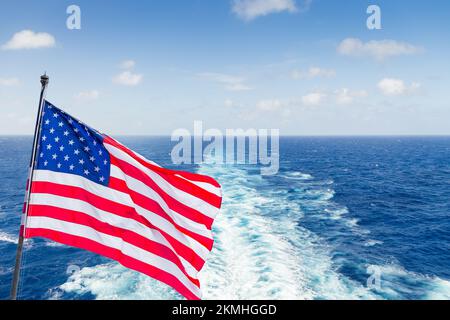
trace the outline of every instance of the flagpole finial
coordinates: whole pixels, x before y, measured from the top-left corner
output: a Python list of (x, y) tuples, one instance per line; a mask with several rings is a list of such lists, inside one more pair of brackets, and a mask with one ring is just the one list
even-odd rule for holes
[(41, 81), (40, 79), (42, 86), (46, 86), (49, 82), (49, 78), (46, 73), (45, 74), (41, 76)]

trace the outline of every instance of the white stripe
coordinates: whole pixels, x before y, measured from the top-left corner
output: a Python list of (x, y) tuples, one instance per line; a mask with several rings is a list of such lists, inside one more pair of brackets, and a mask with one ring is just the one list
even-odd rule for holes
[(40, 217), (30, 216), (28, 222), (28, 228), (38, 228), (47, 229), (88, 239), (108, 247), (119, 250), (126, 255), (130, 257), (156, 267), (174, 276), (190, 291), (194, 294), (199, 297), (201, 296), (200, 289), (186, 277), (176, 265), (169, 261), (126, 242), (119, 238), (99, 232), (91, 228), (86, 226), (45, 217)]
[[(168, 234), (193, 250), (205, 261), (210, 251), (196, 240), (178, 230), (171, 222), (152, 212), (135, 204), (128, 194), (115, 190), (93, 182), (81, 176), (44, 170), (36, 170), (34, 174), (34, 181), (50, 182), (65, 185), (82, 188), (87, 191), (102, 197), (103, 198), (135, 208), (138, 214), (142, 215), (146, 219), (158, 228), (168, 233)], [(212, 240), (212, 232), (203, 225), (198, 224), (203, 228), (201, 234), (198, 228), (193, 228), (187, 224), (180, 223), (180, 219), (174, 219), (177, 224), (195, 233), (204, 235)], [(133, 190), (140, 193), (139, 190)], [(185, 221), (191, 221), (187, 219)]]
[(208, 192), (209, 192), (216, 195), (220, 197), (222, 197), (222, 193), (221, 188), (215, 186), (209, 183), (205, 182), (189, 180), (189, 179), (182, 176), (178, 174), (175, 174), (176, 176), (185, 180), (193, 184), (194, 184)]
[[(86, 214), (102, 222), (104, 222), (112, 226), (131, 231), (140, 235), (152, 241), (162, 244), (173, 252), (181, 260), (182, 258), (158, 230), (149, 227), (133, 219), (119, 216), (115, 214), (97, 208), (89, 203), (78, 199), (63, 197), (57, 195), (35, 193), (31, 195), (30, 205), (46, 205), (69, 210), (72, 210)], [(190, 263), (183, 259), (186, 265), (181, 261), (187, 272), (192, 278), (197, 278), (197, 272), (193, 266)]]
[(169, 183), (159, 175), (153, 171), (147, 168), (134, 159), (129, 155), (123, 151), (107, 143), (104, 143), (105, 148), (114, 156), (119, 159), (124, 161), (142, 171), (148, 176), (167, 194), (187, 206), (194, 208), (198, 211), (211, 218), (213, 218), (218, 214), (219, 209), (215, 207), (201, 199), (196, 197), (195, 196), (177, 188)]

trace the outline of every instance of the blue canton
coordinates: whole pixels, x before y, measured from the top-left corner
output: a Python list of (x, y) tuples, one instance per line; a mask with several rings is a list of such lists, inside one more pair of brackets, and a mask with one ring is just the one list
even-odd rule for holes
[(43, 112), (40, 139), (37, 155), (37, 169), (42, 170), (48, 170), (82, 176), (94, 182), (104, 185), (108, 185), (110, 173), (110, 159), (109, 154), (103, 144), (103, 135), (59, 109), (45, 100)]

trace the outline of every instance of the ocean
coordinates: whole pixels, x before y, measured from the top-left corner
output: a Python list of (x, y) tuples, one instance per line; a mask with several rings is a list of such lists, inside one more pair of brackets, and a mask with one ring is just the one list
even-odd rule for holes
[[(450, 299), (450, 137), (282, 137), (280, 141), (280, 170), (276, 176), (261, 176), (256, 165), (183, 165), (176, 168), (211, 175), (222, 184), (224, 197), (222, 209), (213, 227), (216, 243), (200, 278), (205, 299)], [(127, 269), (112, 261), (94, 254), (41, 239), (27, 240), (19, 292), (19, 299), (177, 299), (181, 297), (170, 288), (147, 277)], [(20, 218), (32, 137), (0, 137), (0, 299), (8, 299)], [(170, 161), (170, 151), (174, 144), (169, 137), (126, 137), (119, 140), (148, 158), (166, 167), (175, 168)]]

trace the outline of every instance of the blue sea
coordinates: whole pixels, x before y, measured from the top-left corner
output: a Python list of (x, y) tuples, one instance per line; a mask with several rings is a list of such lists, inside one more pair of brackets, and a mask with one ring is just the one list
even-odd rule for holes
[[(253, 165), (207, 165), (177, 166), (182, 169), (213, 176), (222, 184), (224, 197), (222, 209), (213, 227), (216, 243), (200, 278), (205, 299), (450, 299), (450, 137), (285, 137), (280, 139), (280, 172), (273, 176), (260, 176), (258, 167)], [(94, 254), (41, 239), (32, 239), (26, 243), (19, 299), (170, 299), (181, 298), (171, 289), (145, 276), (127, 269), (112, 261)], [(8, 299), (18, 231), (32, 137), (0, 137), (0, 299)], [(119, 140), (155, 162), (171, 168), (170, 151), (174, 144), (169, 137), (127, 137)]]

